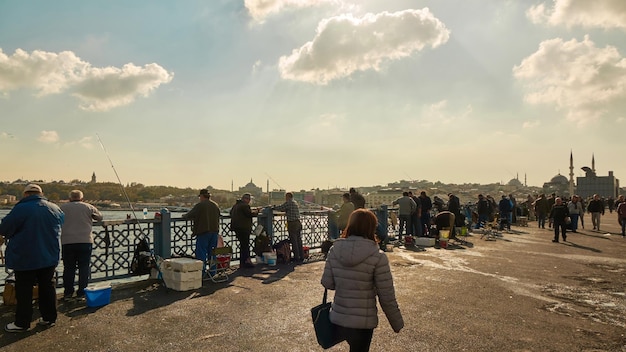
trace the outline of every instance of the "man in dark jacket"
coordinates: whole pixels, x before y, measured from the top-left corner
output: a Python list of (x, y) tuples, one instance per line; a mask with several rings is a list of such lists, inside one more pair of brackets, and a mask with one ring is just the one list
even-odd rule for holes
[(560, 229), (563, 241), (566, 241), (566, 230), (567, 220), (569, 217), (569, 213), (568, 208), (562, 201), (560, 197), (555, 197), (555, 204), (552, 208), (549, 217), (553, 219), (554, 229), (555, 236), (552, 242), (559, 243), (559, 231)]
[(6, 325), (5, 330), (12, 333), (27, 331), (30, 327), (33, 312), (32, 305), (33, 286), (39, 284), (39, 308), (41, 315), (38, 325), (50, 327), (55, 325), (57, 317), (56, 300), (56, 291), (54, 285), (54, 274), (60, 258), (60, 248), (59, 239), (62, 225), (64, 221), (64, 215), (60, 208), (43, 197), (43, 193), (41, 187), (35, 184), (28, 184), (24, 190), (23, 197), (4, 218), (0, 225), (0, 232), (8, 241), (6, 251), (6, 267), (15, 271), (15, 289), (17, 303), (15, 317), (15, 321)]
[(479, 228), (489, 221), (489, 217), (491, 210), (489, 201), (481, 194), (479, 194), (478, 199), (477, 206), (478, 220), (475, 228), (477, 229)]
[(432, 208), (432, 201), (425, 191), (421, 191), (419, 196), (421, 204), (421, 213), (420, 218), (423, 229), (423, 236), (429, 236), (430, 220), (430, 212)]
[(252, 220), (256, 213), (252, 211), (250, 206), (251, 196), (249, 193), (245, 193), (236, 203), (231, 209), (231, 229), (235, 232), (236, 236), (240, 243), (240, 267), (253, 268), (254, 266), (250, 258), (250, 236), (252, 229)]
[(512, 211), (512, 207), (511, 200), (507, 199), (505, 195), (502, 195), (502, 198), (499, 203), (498, 207), (500, 215), (500, 230), (503, 230), (505, 225), (509, 231), (511, 226), (510, 217)]
[(357, 192), (355, 188), (350, 188), (349, 190), (350, 196), (350, 200), (353, 204), (355, 209), (364, 208), (365, 208), (365, 198), (358, 192)]
[(200, 201), (187, 213), (182, 216), (185, 219), (193, 220), (193, 230), (192, 234), (196, 237), (196, 246), (195, 250), (196, 258), (203, 261), (203, 273), (206, 273), (206, 267), (207, 259), (212, 250), (217, 247), (219, 226), (220, 210), (218, 204), (210, 199), (211, 195), (207, 189), (201, 189), (199, 196)]
[(460, 227), (464, 225), (464, 220), (461, 215), (461, 210), (460, 199), (455, 195), (451, 193), (448, 194), (449, 199), (448, 204), (448, 211), (449, 211), (455, 215), (455, 225)]
[(593, 199), (589, 203), (587, 209), (591, 214), (592, 218), (593, 230), (596, 230), (600, 231), (600, 221), (601, 215), (604, 215), (604, 205), (598, 194), (594, 194)]

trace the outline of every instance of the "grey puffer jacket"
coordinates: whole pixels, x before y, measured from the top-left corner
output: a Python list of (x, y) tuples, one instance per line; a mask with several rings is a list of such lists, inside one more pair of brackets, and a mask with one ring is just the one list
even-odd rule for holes
[(378, 324), (376, 296), (391, 326), (395, 332), (399, 332), (404, 326), (403, 319), (397, 303), (388, 259), (384, 253), (380, 252), (378, 246), (374, 241), (358, 236), (349, 236), (335, 241), (328, 254), (321, 282), (325, 288), (336, 290), (329, 319), (334, 323), (344, 327), (362, 329), (374, 329)]

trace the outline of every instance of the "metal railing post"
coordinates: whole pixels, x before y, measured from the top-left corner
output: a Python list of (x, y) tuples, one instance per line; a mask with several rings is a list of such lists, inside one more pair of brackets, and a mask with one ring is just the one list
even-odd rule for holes
[(258, 217), (258, 223), (262, 225), (264, 229), (270, 240), (270, 243), (273, 243), (273, 210), (271, 207), (267, 207), (262, 210)]
[(161, 217), (161, 221), (159, 224), (158, 222), (154, 223), (154, 248), (155, 254), (163, 258), (171, 258), (171, 214), (168, 209), (164, 208), (160, 212)]
[(381, 205), (380, 208), (376, 208), (376, 214), (378, 222), (378, 227), (377, 231), (380, 239), (386, 239), (388, 236), (388, 219), (389, 215), (388, 206), (386, 205)]

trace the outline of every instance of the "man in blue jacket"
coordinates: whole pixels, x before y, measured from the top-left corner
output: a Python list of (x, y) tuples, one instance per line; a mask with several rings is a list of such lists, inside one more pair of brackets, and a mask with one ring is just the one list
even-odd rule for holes
[(15, 321), (6, 325), (5, 330), (11, 333), (27, 331), (30, 327), (33, 312), (32, 301), (33, 285), (39, 284), (39, 308), (41, 315), (38, 325), (50, 327), (55, 325), (57, 317), (56, 300), (56, 292), (54, 284), (54, 274), (60, 258), (60, 251), (59, 238), (64, 219), (64, 215), (60, 208), (43, 197), (41, 186), (34, 184), (28, 184), (24, 191), (23, 197), (6, 216), (0, 224), (0, 232), (8, 241), (5, 255), (7, 268), (14, 270), (15, 274), (15, 287), (17, 303), (15, 317)]

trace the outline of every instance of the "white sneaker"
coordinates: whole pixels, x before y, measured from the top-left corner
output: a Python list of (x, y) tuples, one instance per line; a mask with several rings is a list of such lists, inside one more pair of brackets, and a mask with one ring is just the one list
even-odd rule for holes
[(8, 324), (5, 327), (5, 331), (11, 333), (19, 333), (28, 331), (28, 328), (23, 328), (18, 326), (13, 322)]

